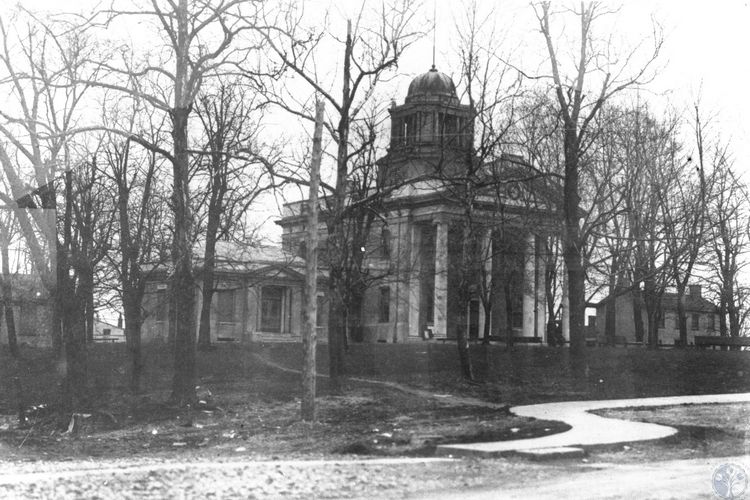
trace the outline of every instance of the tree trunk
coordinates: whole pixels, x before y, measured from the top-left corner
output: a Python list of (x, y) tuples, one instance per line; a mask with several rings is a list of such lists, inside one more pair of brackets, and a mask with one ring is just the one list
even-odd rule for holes
[(354, 285), (348, 288), (348, 298), (345, 302), (346, 317), (346, 329), (349, 334), (343, 336), (344, 345), (343, 347), (345, 351), (348, 350), (348, 341), (359, 342), (363, 342), (364, 335), (361, 318), (362, 307), (364, 299), (364, 294), (365, 290), (358, 286)]
[(482, 336), (484, 345), (490, 345), (491, 329), (492, 307), (492, 296), (490, 291), (490, 300), (483, 301), (484, 315), (485, 318), (483, 328), (483, 332)]
[(727, 321), (727, 302), (726, 298), (724, 294), (720, 297), (719, 318), (719, 330), (720, 336), (728, 336), (729, 331)]
[(198, 347), (202, 349), (209, 349), (211, 342), (210, 332), (211, 324), (211, 307), (215, 284), (215, 273), (216, 245), (223, 207), (222, 199), (224, 195), (222, 187), (221, 170), (220, 163), (224, 160), (220, 158), (214, 158), (212, 167), (214, 171), (211, 199), (208, 211), (208, 218), (206, 230), (203, 275), (202, 303), (198, 339)]
[(55, 356), (61, 357), (63, 353), (62, 313), (62, 309), (58, 298), (60, 294), (60, 289), (59, 285), (48, 287), (48, 292), (53, 302), (52, 313), (52, 323), (51, 328), (52, 346)]
[(306, 246), (306, 265), (304, 321), (303, 342), (303, 364), (301, 414), (303, 420), (310, 421), (316, 421), (316, 407), (315, 403), (316, 391), (317, 303), (317, 274), (318, 266), (317, 262), (318, 244), (318, 199), (319, 173), (322, 154), (322, 137), (324, 121), (324, 102), (319, 99), (316, 103), (316, 113), (313, 139), (308, 208), (308, 230)]
[(678, 283), (677, 290), (677, 312), (679, 332), (679, 343), (681, 347), (687, 346), (687, 324), (686, 309), (685, 286)]
[(123, 304), (125, 324), (125, 334), (127, 345), (127, 349), (131, 360), (130, 375), (130, 389), (135, 394), (140, 393), (143, 367), (141, 341), (141, 327), (142, 323), (141, 308), (142, 297), (140, 298), (135, 295), (139, 292), (135, 290), (125, 290)]
[(547, 312), (547, 342), (549, 346), (564, 345), (564, 340), (560, 334), (556, 321), (555, 306), (555, 296), (553, 287), (556, 279), (556, 273), (555, 264), (556, 256), (551, 247), (548, 247), (550, 257), (547, 261), (545, 267), (545, 292)]
[(734, 296), (729, 302), (728, 300), (727, 309), (729, 320), (729, 333), (731, 337), (739, 337), (741, 332), (740, 331), (741, 322), (740, 321), (740, 313), (739, 308), (735, 305)]
[(643, 313), (642, 306), (643, 302), (641, 293), (640, 284), (636, 283), (633, 287), (632, 294), (633, 316), (635, 335), (636, 342), (643, 343), (645, 335), (645, 331), (643, 321)]
[(2, 262), (2, 298), (4, 306), (4, 312), (7, 330), (8, 343), (11, 354), (16, 359), (19, 355), (14, 317), (12, 305), (13, 300), (12, 293), (12, 287), (9, 262), (9, 252), (8, 245), (2, 244), (0, 247)]
[(647, 313), (648, 324), (647, 339), (648, 347), (653, 349), (658, 348), (659, 343), (658, 328), (661, 313), (660, 310), (660, 300), (656, 293), (655, 286), (650, 278), (645, 280), (644, 287), (644, 301)]
[(617, 277), (619, 273), (619, 262), (616, 256), (613, 256), (612, 263), (612, 267), (610, 271), (609, 284), (609, 299), (605, 306), (605, 320), (604, 331), (607, 343), (607, 345), (615, 345), (616, 341), (616, 307), (618, 287)]
[[(73, 239), (72, 223), (73, 217), (73, 196), (72, 171), (68, 170), (65, 175), (65, 209), (62, 230), (63, 243), (56, 242), (57, 253), (56, 270), (58, 284), (56, 302), (61, 313), (66, 375), (64, 383), (63, 406), (69, 412), (75, 411), (83, 404), (87, 382), (87, 365), (85, 327), (85, 285), (82, 284), (80, 276), (76, 276), (73, 259), (78, 256), (71, 254)], [(78, 278), (78, 287), (75, 286)]]
[(71, 279), (66, 276), (62, 282), (61, 290), (64, 294), (63, 302), (62, 323), (66, 368), (66, 374), (64, 383), (63, 406), (67, 412), (73, 412), (80, 408), (84, 401), (87, 382), (87, 357), (85, 337), (84, 307), (81, 297), (77, 294)]
[(570, 341), (571, 357), (576, 357), (581, 359), (585, 359), (585, 350), (586, 346), (585, 339), (584, 321), (585, 311), (585, 302), (584, 271), (578, 253), (577, 246), (575, 244), (568, 246), (566, 244), (565, 255), (565, 260), (568, 272), (569, 302)]
[[(468, 337), (465, 326), (467, 321), (466, 312), (457, 314), (456, 322), (457, 321), (456, 335), (458, 354), (463, 377), (467, 380), (472, 381), (474, 380), (473, 368), (470, 351)], [(461, 307), (458, 309), (465, 311), (467, 307)]]
[(563, 246), (564, 259), (568, 274), (569, 327), (571, 359), (585, 360), (586, 341), (584, 328), (585, 320), (585, 271), (582, 264), (579, 219), (579, 148), (576, 123), (571, 123), (566, 126), (564, 137), (565, 163), (565, 170), (563, 190), (563, 208), (565, 223)]
[[(204, 258), (204, 266), (202, 275), (202, 300), (200, 322), (198, 338), (198, 348), (203, 350), (209, 348), (211, 344), (210, 332), (211, 328), (211, 308), (215, 285), (215, 256), (216, 230), (218, 227), (218, 220), (216, 227), (212, 228), (212, 222), (209, 217), (206, 240), (206, 246)], [(213, 237), (210, 236), (213, 229)]]
[(80, 281), (79, 290), (84, 306), (83, 314), (84, 316), (84, 340), (88, 343), (93, 343), (94, 331), (94, 283), (93, 270), (90, 269), (85, 272), (80, 272), (79, 277)]
[(329, 372), (331, 388), (332, 392), (339, 392), (341, 389), (341, 378), (344, 372), (344, 361), (343, 338), (345, 332), (344, 317), (345, 313), (343, 304), (341, 298), (336, 296), (340, 293), (337, 287), (333, 286), (329, 290), (329, 320), (328, 343), (329, 365)]
[(344, 273), (348, 272), (346, 259), (344, 259), (346, 244), (344, 210), (347, 197), (348, 153), (351, 103), (351, 71), (353, 44), (351, 33), (351, 22), (348, 20), (343, 66), (342, 105), (337, 131), (336, 185), (333, 197), (333, 204), (329, 228), (329, 241), (328, 248), (329, 256), (330, 278), (329, 339), (328, 343), (329, 357), (329, 370), (332, 388), (339, 391), (341, 387), (340, 379), (344, 372), (345, 320), (346, 307), (344, 296), (348, 291), (344, 289)]
[(654, 349), (658, 348), (659, 344), (658, 327), (660, 316), (659, 311), (653, 309), (647, 306), (648, 312), (647, 314), (648, 318), (648, 341), (647, 343), (649, 348)]
[(189, 166), (187, 146), (187, 129), (189, 112), (189, 108), (177, 108), (172, 110), (173, 134), (175, 157), (173, 163), (173, 191), (172, 202), (175, 217), (172, 256), (174, 267), (172, 293), (175, 309), (172, 316), (175, 320), (174, 337), (174, 372), (172, 388), (171, 401), (179, 406), (191, 404), (196, 400), (195, 383), (196, 340), (195, 317), (195, 283), (193, 274), (192, 249), (192, 230), (193, 220), (190, 208), (189, 177)]
[(504, 287), (504, 291), (506, 314), (506, 323), (505, 327), (506, 345), (507, 348), (512, 348), (514, 344), (513, 321), (513, 303), (511, 293), (511, 287), (510, 283), (511, 279), (510, 273), (506, 273)]
[(212, 300), (214, 293), (214, 272), (206, 272), (204, 269), (203, 278), (203, 286), (201, 291), (202, 299), (198, 338), (198, 349), (203, 350), (208, 350), (211, 345), (210, 333), (211, 329), (211, 312)]

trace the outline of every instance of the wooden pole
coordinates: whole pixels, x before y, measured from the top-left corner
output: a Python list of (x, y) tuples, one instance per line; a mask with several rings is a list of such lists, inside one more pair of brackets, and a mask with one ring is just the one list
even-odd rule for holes
[(301, 405), (302, 420), (314, 422), (316, 419), (315, 397), (316, 391), (316, 360), (317, 274), (318, 218), (318, 196), (319, 176), (322, 153), (322, 138), (324, 114), (324, 104), (323, 100), (317, 100), (310, 172), (308, 207), (308, 231), (306, 245), (306, 275), (304, 292), (305, 296), (305, 317), (303, 333), (303, 368), (302, 385), (303, 393)]

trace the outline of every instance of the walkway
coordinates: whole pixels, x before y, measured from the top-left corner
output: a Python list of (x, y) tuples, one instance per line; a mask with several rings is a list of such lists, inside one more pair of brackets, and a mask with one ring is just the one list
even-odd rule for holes
[[(667, 406), (697, 404), (750, 403), (750, 393), (658, 397), (611, 400), (557, 402), (511, 407), (510, 411), (518, 416), (560, 421), (572, 426), (568, 431), (536, 438), (491, 442), (448, 445), (437, 446), (437, 453), (444, 456), (489, 456), (512, 452), (522, 452), (530, 450), (550, 451), (553, 456), (558, 449), (560, 457), (567, 454), (574, 456), (578, 450), (570, 447), (633, 442), (660, 439), (676, 434), (678, 429), (664, 425), (608, 418), (588, 413), (596, 410), (622, 408)], [(362, 378), (348, 378), (360, 382), (385, 386), (421, 397), (439, 399), (445, 404), (457, 406), (478, 406), (499, 409), (506, 406), (477, 399), (444, 394), (439, 394), (395, 383)], [(256, 354), (255, 359), (279, 370), (296, 373), (301, 370), (288, 368)]]
[(750, 403), (750, 393), (682, 396), (592, 401), (577, 401), (539, 404), (513, 407), (510, 411), (519, 416), (541, 419), (561, 421), (571, 426), (571, 429), (565, 432), (542, 437), (519, 440), (438, 446), (438, 451), (445, 455), (470, 455), (499, 454), (504, 452), (619, 443), (659, 439), (678, 433), (675, 428), (663, 425), (623, 420), (601, 417), (588, 412), (595, 410), (618, 408), (696, 404)]

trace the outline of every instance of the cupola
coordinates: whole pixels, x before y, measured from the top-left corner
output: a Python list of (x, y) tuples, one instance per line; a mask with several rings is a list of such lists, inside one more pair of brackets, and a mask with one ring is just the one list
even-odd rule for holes
[(430, 70), (415, 77), (410, 83), (404, 104), (399, 106), (392, 105), (390, 111), (392, 123), (390, 149), (394, 154), (397, 150), (411, 151), (408, 153), (440, 155), (450, 151), (464, 151), (471, 148), (471, 140), (473, 133), (472, 114), (469, 106), (462, 105), (457, 96), (456, 87), (450, 76), (437, 70), (434, 65)]
[(456, 88), (451, 78), (447, 75), (437, 70), (434, 65), (429, 71), (415, 77), (410, 84), (405, 101), (408, 103), (415, 100), (428, 100), (441, 98), (450, 100), (457, 99)]

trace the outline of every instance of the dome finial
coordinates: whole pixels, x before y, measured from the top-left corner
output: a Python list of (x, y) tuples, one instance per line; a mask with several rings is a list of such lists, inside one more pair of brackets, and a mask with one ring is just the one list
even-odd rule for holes
[(433, 32), (432, 55), (432, 70), (436, 70), (435, 62), (436, 44), (436, 0), (433, 0)]

